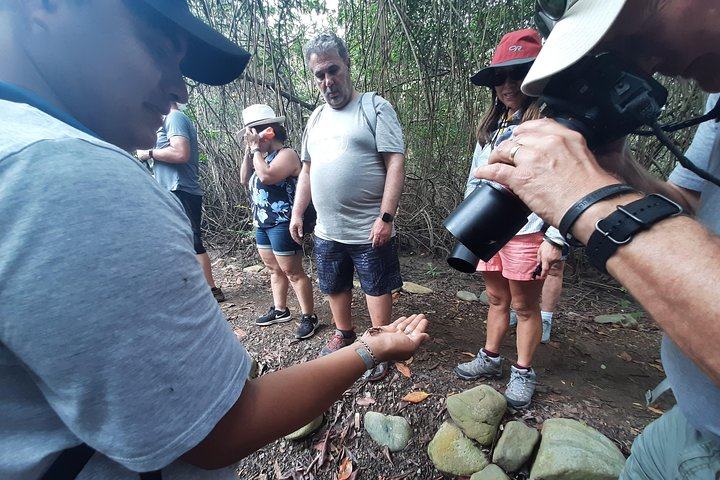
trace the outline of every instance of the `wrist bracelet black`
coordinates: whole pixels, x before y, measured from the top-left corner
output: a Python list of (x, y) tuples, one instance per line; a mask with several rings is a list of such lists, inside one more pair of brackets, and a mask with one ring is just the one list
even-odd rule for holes
[(571, 234), (570, 230), (582, 213), (597, 202), (617, 196), (626, 193), (637, 192), (634, 188), (625, 184), (613, 184), (601, 188), (590, 193), (575, 203), (563, 216), (558, 229), (563, 238), (571, 245), (576, 246), (582, 246), (582, 244), (574, 239)]
[(648, 229), (656, 223), (667, 218), (679, 215), (684, 211), (681, 206), (669, 199), (659, 194), (652, 194), (626, 205), (617, 206), (616, 211), (596, 223), (595, 229), (588, 242), (586, 253), (591, 264), (603, 272), (607, 273), (606, 264), (608, 260), (617, 250), (621, 246), (629, 243), (637, 232)]

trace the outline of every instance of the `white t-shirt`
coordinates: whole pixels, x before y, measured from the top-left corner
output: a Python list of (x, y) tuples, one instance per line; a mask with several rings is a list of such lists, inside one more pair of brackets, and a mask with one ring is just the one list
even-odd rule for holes
[(404, 153), (405, 148), (402, 130), (395, 112), (390, 103), (380, 97), (375, 97), (375, 106), (377, 117), (375, 137), (368, 125), (368, 120), (362, 110), (361, 94), (338, 111), (325, 104), (315, 120), (307, 126), (303, 138), (301, 160), (312, 162), (310, 177), (312, 199), (317, 212), (317, 222), (314, 233), (320, 238), (350, 244), (367, 244), (374, 221), (384, 212), (380, 212), (386, 177), (386, 167), (381, 153)]
[(139, 163), (120, 149), (80, 131), (28, 105), (0, 100), (0, 343), (0, 479), (38, 478), (64, 449), (86, 442), (97, 451), (78, 479), (138, 479), (136, 472), (163, 469), (163, 479), (234, 478), (233, 467), (207, 473), (175, 460), (204, 439), (240, 396), (250, 367), (249, 357), (227, 324), (205, 280), (195, 256), (190, 224), (178, 200), (156, 182)]

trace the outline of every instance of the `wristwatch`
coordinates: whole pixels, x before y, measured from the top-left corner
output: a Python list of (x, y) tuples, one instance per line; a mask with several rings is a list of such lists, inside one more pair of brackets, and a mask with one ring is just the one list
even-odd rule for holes
[(381, 220), (386, 223), (392, 223), (394, 219), (394, 217), (392, 214), (385, 212), (384, 212), (381, 217)]
[(150, 159), (154, 159), (153, 154), (153, 149), (149, 149), (151, 150), (148, 150), (148, 156)]

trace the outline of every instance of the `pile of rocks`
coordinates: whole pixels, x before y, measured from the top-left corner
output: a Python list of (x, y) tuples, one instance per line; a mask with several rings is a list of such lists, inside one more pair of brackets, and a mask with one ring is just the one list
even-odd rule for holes
[(504, 425), (499, 440), (495, 443), (506, 408), (506, 402), (503, 396), (490, 386), (482, 385), (447, 398), (447, 408), (451, 419), (443, 423), (428, 446), (428, 455), (438, 470), (449, 474), (471, 476), (471, 480), (509, 480), (508, 474), (512, 474), (529, 465), (530, 479), (604, 480), (617, 479), (625, 461), (624, 456), (612, 441), (594, 429), (575, 420), (558, 418), (545, 421), (541, 433), (515, 420)]

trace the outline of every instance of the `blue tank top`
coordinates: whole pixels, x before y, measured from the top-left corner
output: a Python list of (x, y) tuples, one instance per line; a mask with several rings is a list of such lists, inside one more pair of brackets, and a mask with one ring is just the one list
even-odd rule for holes
[[(292, 176), (286, 178), (277, 184), (269, 185), (262, 183), (258, 177), (256, 172), (253, 172), (249, 182), (251, 198), (253, 207), (254, 227), (269, 228), (285, 222), (289, 222), (290, 218), (297, 184), (297, 177)], [(271, 163), (281, 149), (270, 154), (264, 159), (267, 164)]]

